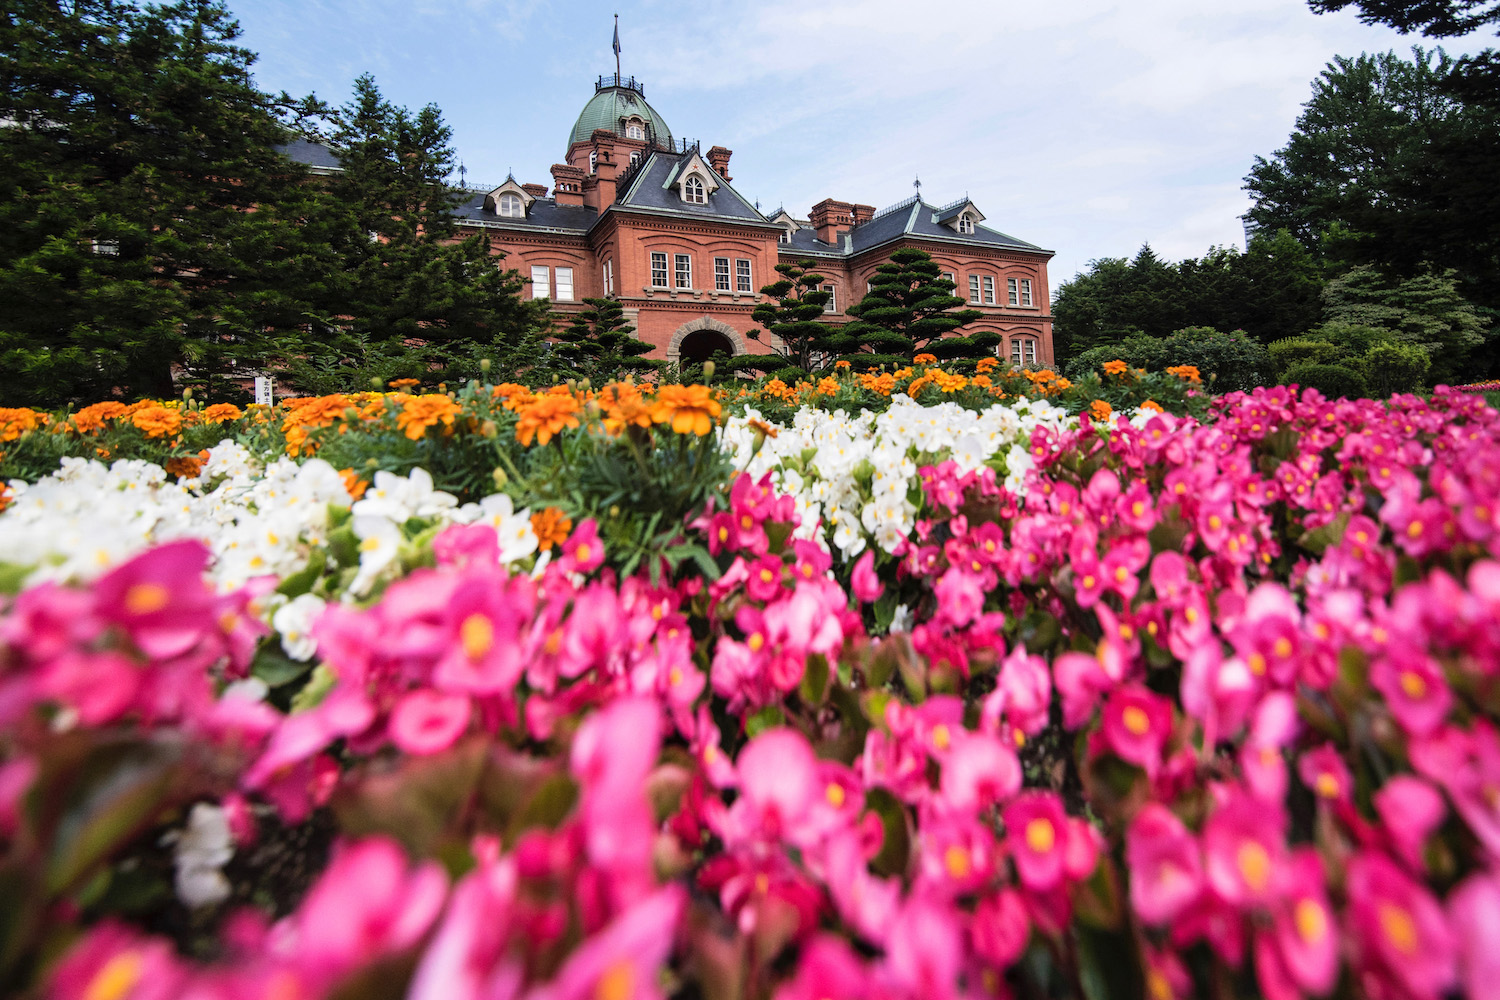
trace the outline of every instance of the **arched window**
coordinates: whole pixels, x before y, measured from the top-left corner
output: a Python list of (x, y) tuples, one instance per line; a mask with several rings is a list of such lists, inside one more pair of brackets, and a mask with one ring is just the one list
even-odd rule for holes
[(498, 214), (503, 217), (524, 217), (525, 213), (522, 200), (517, 194), (507, 193), (500, 196), (498, 207)]
[(641, 152), (638, 150), (630, 152), (629, 164), (633, 167), (640, 161), (641, 156)]
[(975, 231), (975, 222), (971, 215), (964, 213), (958, 217), (957, 224), (957, 231), (962, 234), (973, 234)]
[(644, 140), (644, 129), (642, 125), (639, 121), (633, 120), (627, 123), (625, 131), (626, 137), (630, 139)]
[(705, 188), (701, 179), (695, 176), (690, 176), (685, 181), (683, 187), (683, 200), (689, 203), (706, 204)]
[(589, 157), (589, 173), (592, 174), (596, 173), (597, 162), (598, 156), (597, 151), (591, 151)]

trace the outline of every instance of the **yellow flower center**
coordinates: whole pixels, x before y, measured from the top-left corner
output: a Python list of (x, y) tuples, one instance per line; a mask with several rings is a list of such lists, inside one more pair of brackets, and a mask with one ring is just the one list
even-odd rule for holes
[(1245, 841), (1238, 850), (1236, 858), (1238, 868), (1247, 885), (1257, 892), (1263, 890), (1269, 882), (1271, 871), (1270, 857), (1264, 847), (1253, 841)]
[(967, 878), (971, 871), (971, 866), (967, 852), (957, 845), (953, 845), (947, 848), (944, 857), (945, 868), (950, 877), (956, 880)]
[(1421, 699), (1426, 695), (1428, 688), (1426, 681), (1417, 673), (1410, 671), (1405, 671), (1400, 676), (1400, 685), (1403, 692), (1408, 698), (1415, 700)]
[(1264, 675), (1267, 668), (1267, 660), (1260, 652), (1254, 652), (1247, 659), (1248, 666), (1252, 673), (1258, 676)]
[(591, 551), (590, 547), (586, 544), (580, 544), (575, 551), (575, 560), (578, 562), (586, 562), (590, 559)]
[(1315, 790), (1319, 796), (1328, 799), (1333, 799), (1337, 797), (1339, 792), (1339, 783), (1333, 774), (1325, 772), (1318, 775), (1315, 782)]
[(1303, 899), (1298, 901), (1294, 909), (1294, 922), (1299, 936), (1308, 943), (1315, 943), (1324, 939), (1328, 932), (1328, 923), (1326, 911), (1321, 904), (1311, 899)]
[(757, 632), (751, 634), (747, 641), (748, 646), (752, 652), (757, 652), (764, 646), (765, 640), (761, 633)]
[(1150, 730), (1150, 722), (1146, 712), (1138, 706), (1131, 705), (1126, 707), (1122, 714), (1122, 721), (1126, 730), (1136, 737), (1143, 736)]
[(141, 583), (131, 586), (127, 591), (125, 597), (125, 605), (128, 612), (134, 615), (143, 615), (160, 611), (168, 604), (170, 597), (168, 589), (164, 585), (153, 583)]
[(844, 804), (846, 800), (846, 794), (842, 786), (836, 783), (830, 783), (826, 789), (825, 796), (829, 804), (836, 808), (841, 808)]
[(1293, 651), (1291, 641), (1285, 637), (1281, 637), (1276, 640), (1273, 649), (1274, 654), (1279, 658), (1284, 659), (1290, 657)]
[(1036, 853), (1045, 853), (1052, 850), (1056, 842), (1056, 831), (1054, 825), (1048, 818), (1037, 818), (1028, 822), (1025, 829), (1025, 839), (1029, 848)]
[(599, 978), (594, 989), (594, 1000), (627, 1000), (635, 994), (635, 976), (633, 966), (628, 959), (620, 959), (611, 965)]
[(483, 614), (476, 613), (465, 617), (460, 626), (460, 640), (465, 653), (470, 660), (477, 661), (490, 652), (494, 644), (494, 630), (492, 621)]
[(1416, 953), (1418, 946), (1418, 934), (1414, 920), (1408, 911), (1396, 904), (1387, 902), (1380, 905), (1378, 912), (1378, 918), (1382, 931), (1394, 947), (1403, 955), (1411, 956)]
[(939, 750), (945, 750), (949, 747), (951, 740), (950, 734), (947, 725), (939, 724), (933, 729), (932, 738), (934, 747)]
[(132, 952), (122, 952), (111, 957), (90, 982), (83, 995), (83, 1000), (120, 1000), (131, 992), (142, 976), (144, 964), (139, 954)]
[(1147, 993), (1151, 1000), (1172, 1000), (1174, 995), (1170, 984), (1164, 973), (1153, 966), (1146, 973), (1146, 979)]

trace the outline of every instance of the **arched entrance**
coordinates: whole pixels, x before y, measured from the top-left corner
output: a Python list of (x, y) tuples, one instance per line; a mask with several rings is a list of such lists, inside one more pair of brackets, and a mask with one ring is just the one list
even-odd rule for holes
[(735, 352), (734, 346), (729, 339), (719, 332), (711, 330), (695, 330), (686, 335), (679, 346), (679, 361), (683, 364), (701, 364), (710, 359), (717, 353), (732, 357)]

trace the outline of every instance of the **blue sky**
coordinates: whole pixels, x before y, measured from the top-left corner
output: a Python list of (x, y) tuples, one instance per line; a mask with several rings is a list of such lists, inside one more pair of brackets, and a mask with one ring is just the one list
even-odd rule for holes
[[(1285, 143), (1315, 77), (1332, 57), (1434, 43), (1359, 23), (1352, 11), (1316, 17), (1302, 0), (935, 0), (921, 5), (905, 0), (616, 0), (228, 0), (245, 33), (240, 43), (261, 55), (254, 74), (262, 90), (314, 93), (335, 105), (348, 99), (355, 76), (371, 72), (387, 98), (414, 109), (431, 102), (441, 107), (470, 180), (550, 183), (549, 165), (562, 160), (568, 133), (600, 73), (613, 73), (613, 14), (619, 13), (623, 71), (644, 81), (646, 96), (677, 135), (731, 148), (733, 185), (768, 212), (783, 204), (800, 217), (825, 196), (882, 207), (909, 196), (919, 175), (926, 200), (941, 204), (968, 195), (986, 216), (986, 225), (1058, 252), (1049, 270), (1054, 288), (1099, 257), (1132, 256), (1144, 241), (1168, 259), (1200, 255), (1212, 245), (1244, 244), (1239, 217), (1250, 205), (1240, 186), (1256, 155), (1268, 155)], [(1449, 53), (1479, 50), (1490, 35), (1447, 42)]]

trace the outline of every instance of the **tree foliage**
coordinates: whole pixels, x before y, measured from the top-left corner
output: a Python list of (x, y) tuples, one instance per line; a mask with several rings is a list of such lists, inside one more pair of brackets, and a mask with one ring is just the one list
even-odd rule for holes
[[(748, 355), (734, 359), (731, 367), (769, 372), (794, 368), (808, 375), (831, 362), (829, 336), (836, 332), (824, 319), (832, 293), (823, 289), (824, 276), (812, 270), (815, 265), (809, 258), (794, 262), (778, 264), (775, 270), (782, 276), (779, 280), (761, 288), (760, 293), (776, 301), (757, 303), (751, 315), (770, 338), (771, 355)], [(760, 331), (751, 331), (749, 337), (760, 340)]]
[(955, 283), (943, 277), (939, 265), (924, 251), (912, 247), (893, 251), (889, 261), (879, 266), (871, 279), (870, 293), (846, 311), (857, 319), (829, 336), (830, 349), (863, 366), (906, 363), (917, 353), (930, 352), (941, 358), (963, 358), (993, 355), (1001, 336), (989, 331), (979, 331), (967, 336), (952, 336), (958, 329), (984, 316), (979, 310), (961, 309), (965, 301), (954, 293)]
[(556, 334), (553, 352), (556, 358), (572, 367), (578, 377), (586, 377), (598, 383), (621, 377), (626, 373), (652, 371), (662, 367), (663, 363), (641, 357), (654, 349), (652, 345), (633, 336), (635, 330), (624, 317), (623, 307), (617, 300), (606, 298), (590, 298), (584, 300), (587, 309), (573, 315), (569, 326)]

